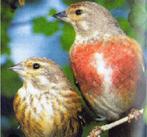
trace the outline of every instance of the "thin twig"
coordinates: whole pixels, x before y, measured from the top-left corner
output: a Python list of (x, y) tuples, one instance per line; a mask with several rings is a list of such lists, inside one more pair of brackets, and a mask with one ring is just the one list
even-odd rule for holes
[[(98, 127), (98, 126), (92, 130), (89, 136), (87, 137), (100, 137), (100, 134), (105, 131), (109, 130), (117, 126), (129, 121), (131, 119), (129, 118), (134, 119), (135, 117), (135, 115), (131, 114), (130, 115), (120, 119), (109, 124), (106, 124), (102, 126)], [(139, 110), (140, 114), (143, 114), (144, 109), (141, 109)]]

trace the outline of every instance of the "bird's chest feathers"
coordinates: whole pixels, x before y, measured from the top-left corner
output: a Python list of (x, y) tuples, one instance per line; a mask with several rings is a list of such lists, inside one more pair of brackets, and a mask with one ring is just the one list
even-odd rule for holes
[(22, 106), (20, 103), (20, 108), (24, 106), (27, 106), (25, 111), (30, 112), (36, 119), (40, 118), (40, 114), (41, 116), (43, 112), (44, 116), (46, 114), (49, 116), (47, 117), (52, 117), (53, 113), (53, 110), (51, 102), (49, 99), (50, 95), (49, 94), (45, 94), (38, 89), (33, 87), (31, 84), (27, 89), (25, 88), (21, 88), (18, 93), (18, 97), (19, 95), (21, 102), (22, 100)]
[[(52, 99), (50, 95), (45, 93), (37, 93), (40, 92), (36, 89), (32, 88), (28, 88), (32, 90), (32, 91), (28, 93), (28, 92), (25, 88), (21, 88), (18, 92), (17, 95), (14, 100), (14, 110), (16, 114), (16, 116), (21, 125), (21, 126), (26, 133), (26, 134), (31, 135), (33, 129), (37, 129), (35, 130), (38, 131), (44, 136), (46, 136), (42, 134), (46, 134), (45, 131), (48, 133), (52, 130), (53, 124), (55, 120), (53, 116), (54, 116), (55, 111), (53, 107), (53, 104)], [(36, 93), (31, 93), (34, 91)], [(50, 127), (49, 129), (47, 128)]]
[(79, 83), (83, 92), (87, 92), (91, 91), (96, 94), (101, 94), (102, 90), (110, 93), (112, 88), (117, 90), (117, 88), (122, 89), (125, 95), (125, 90), (127, 91), (126, 92), (134, 90), (138, 75), (139, 63), (139, 58), (137, 54), (136, 49), (132, 47), (138, 46), (132, 42), (132, 43), (127, 39), (122, 39), (118, 40), (114, 39), (106, 41), (93, 43), (89, 44), (77, 45), (72, 49), (71, 54), (70, 56), (73, 69)]
[[(67, 97), (65, 93), (56, 91), (57, 89), (54, 88), (49, 91), (50, 92), (38, 93), (39, 92), (35, 89), (36, 94), (31, 94), (33, 91), (31, 93), (26, 90), (26, 88), (22, 87), (18, 92), (14, 100), (14, 110), (16, 114), (16, 116), (26, 134), (31, 135), (33, 129), (34, 130), (35, 128), (35, 134), (39, 133), (43, 134), (39, 136), (48, 136), (53, 130), (54, 132), (54, 125), (59, 126), (59, 129), (62, 124), (65, 125), (69, 122), (70, 116), (74, 115), (75, 116), (76, 116), (78, 105), (75, 110), (71, 105), (73, 102), (73, 100), (69, 99), (65, 99), (63, 95), (65, 94), (65, 97)], [(30, 88), (34, 90), (34, 87)], [(76, 106), (74, 105), (73, 105), (74, 107)], [(69, 97), (70, 93), (68, 96)], [(69, 110), (72, 109), (71, 111)], [(66, 102), (67, 100), (67, 104)], [(71, 104), (70, 102), (71, 100)]]
[(83, 46), (84, 45), (80, 46), (74, 49), (73, 50), (71, 53), (71, 61), (73, 69), (78, 81), (82, 87), (84, 91), (88, 91), (90, 89), (86, 89), (89, 87), (90, 88), (94, 86), (95, 85), (100, 86), (102, 81), (101, 81), (100, 77), (97, 77), (96, 73), (97, 73), (95, 69), (92, 67), (90, 62), (91, 60), (92, 55), (97, 51), (99, 50), (99, 47), (97, 46), (85, 45)]

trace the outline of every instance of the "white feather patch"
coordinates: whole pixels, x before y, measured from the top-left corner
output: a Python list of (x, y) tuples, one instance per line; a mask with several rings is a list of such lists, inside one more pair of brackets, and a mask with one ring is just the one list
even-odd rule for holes
[(96, 68), (97, 72), (97, 73), (102, 75), (104, 79), (103, 83), (105, 90), (105, 92), (108, 92), (110, 87), (111, 87), (112, 83), (112, 78), (111, 80), (112, 75), (112, 71), (111, 67), (106, 65), (105, 58), (104, 60), (103, 54), (97, 53), (94, 54), (94, 59), (92, 65)]
[(99, 39), (99, 33), (97, 31), (93, 33), (89, 36), (90, 35), (86, 36), (83, 36), (78, 34), (78, 36), (77, 34), (75, 40), (74, 44), (79, 43), (88, 43), (86, 42), (90, 43), (98, 39)]
[(39, 81), (41, 85), (48, 85), (49, 84), (49, 80), (44, 76), (39, 76)]
[(80, 24), (84, 30), (88, 30), (89, 28), (86, 21), (81, 21)]

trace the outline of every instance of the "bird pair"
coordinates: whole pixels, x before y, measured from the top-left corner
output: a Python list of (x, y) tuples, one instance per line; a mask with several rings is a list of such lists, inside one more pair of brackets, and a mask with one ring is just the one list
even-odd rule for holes
[[(53, 15), (57, 18), (69, 23), (74, 27), (76, 34), (75, 40), (70, 50), (70, 60), (75, 77), (79, 84), (82, 94), (93, 110), (98, 116), (102, 116), (111, 121), (114, 120), (119, 119), (122, 114), (131, 108), (135, 107), (134, 103), (139, 103), (139, 106), (143, 100), (136, 100), (138, 97), (143, 95), (143, 91), (137, 89), (142, 85), (143, 63), (142, 52), (136, 41), (130, 38), (122, 31), (117, 22), (112, 16), (109, 11), (100, 5), (93, 2), (84, 1), (73, 4), (66, 10)], [(22, 86), (17, 93), (14, 102), (14, 110), (18, 121), (26, 137), (74, 137), (81, 136), (81, 125), (79, 121), (79, 113), (82, 109), (81, 104), (81, 99), (74, 90), (60, 68), (55, 63), (44, 58), (31, 58), (11, 68), (20, 74), (24, 81)]]

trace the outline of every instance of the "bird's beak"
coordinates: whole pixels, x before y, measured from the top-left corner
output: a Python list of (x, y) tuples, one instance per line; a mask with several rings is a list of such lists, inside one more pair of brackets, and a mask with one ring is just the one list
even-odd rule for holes
[(22, 74), (24, 71), (24, 69), (21, 63), (17, 64), (16, 65), (9, 68), (9, 69), (14, 71), (20, 74)]
[(61, 20), (66, 21), (67, 17), (67, 15), (66, 11), (62, 11), (62, 12), (57, 13), (52, 16), (54, 17)]

